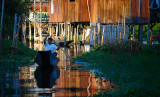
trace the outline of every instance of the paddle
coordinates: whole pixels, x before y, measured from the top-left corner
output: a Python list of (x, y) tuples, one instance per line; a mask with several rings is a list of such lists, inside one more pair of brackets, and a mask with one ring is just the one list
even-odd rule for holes
[(74, 64), (75, 62), (72, 57), (71, 57), (61, 48), (60, 47), (58, 43), (57, 44), (56, 40), (54, 40), (56, 45), (63, 51), (70, 60), (70, 62), (71, 60)]
[[(60, 48), (70, 60), (71, 61), (74, 63), (76, 63), (73, 59), (72, 57), (71, 57), (61, 48), (60, 47), (58, 43), (57, 44), (56, 40), (54, 40), (55, 44), (59, 47), (59, 50)], [(49, 35), (45, 38), (46, 39)]]

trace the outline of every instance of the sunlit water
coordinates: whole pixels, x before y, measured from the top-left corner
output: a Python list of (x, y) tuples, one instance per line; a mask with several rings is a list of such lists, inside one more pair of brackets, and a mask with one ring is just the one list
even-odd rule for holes
[[(46, 71), (41, 71), (41, 69), (39, 69), (37, 64), (34, 64), (30, 66), (20, 67), (16, 67), (21, 69), (20, 70), (20, 71), (16, 73), (11, 72), (9, 73), (3, 74), (3, 77), (1, 77), (1, 84), (0, 82), (1, 88), (1, 97), (21, 97), (41, 97), (45, 96), (50, 97), (81, 97), (92, 96), (99, 93), (107, 90), (110, 91), (114, 91), (114, 83), (102, 78), (95, 78), (94, 71), (94, 70), (90, 71), (82, 70), (77, 69), (79, 68), (75, 68), (75, 65), (81, 65), (79, 64), (72, 64), (61, 49), (57, 51), (58, 55), (58, 57), (60, 60), (56, 67), (53, 71), (50, 72)], [(67, 52), (67, 54), (71, 56), (71, 57), (80, 55), (81, 54), (90, 51), (90, 46), (88, 45), (81, 46), (77, 45), (79, 46), (72, 46), (69, 48), (62, 48), (63, 50)], [(44, 48), (43, 44), (38, 44), (28, 43), (29, 47), (34, 49), (35, 50), (44, 50)], [(51, 86), (51, 88), (47, 87)]]

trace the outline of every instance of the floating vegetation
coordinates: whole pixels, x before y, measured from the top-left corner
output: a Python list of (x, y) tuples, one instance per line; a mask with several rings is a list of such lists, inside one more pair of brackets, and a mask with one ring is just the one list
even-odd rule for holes
[(95, 96), (95, 97), (99, 97), (116, 96), (114, 97), (121, 96), (121, 97), (128, 96), (144, 96), (142, 97), (151, 96), (156, 96), (160, 95), (160, 75), (159, 67), (160, 69), (160, 62), (159, 60), (160, 56), (160, 52), (159, 45), (141, 45), (141, 46), (137, 48), (137, 45), (134, 49), (136, 50), (131, 50), (130, 46), (132, 43), (130, 44), (123, 44), (121, 47), (117, 46), (111, 46), (107, 45), (102, 47), (97, 47), (93, 49), (89, 52), (76, 57), (75, 58), (77, 61), (91, 63), (88, 65), (86, 65), (90, 70), (95, 69), (102, 71), (102, 73), (96, 73), (96, 76), (101, 76), (105, 77), (111, 81), (115, 82), (119, 88), (119, 89), (113, 92), (106, 92), (102, 94), (96, 95)]

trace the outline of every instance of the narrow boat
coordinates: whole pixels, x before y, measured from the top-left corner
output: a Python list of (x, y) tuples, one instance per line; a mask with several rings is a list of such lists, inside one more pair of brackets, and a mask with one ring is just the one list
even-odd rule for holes
[(57, 56), (53, 54), (51, 54), (51, 51), (38, 51), (38, 54), (35, 60), (33, 61), (36, 63), (40, 66), (47, 68), (54, 68), (54, 64), (55, 65), (59, 62), (59, 58), (55, 57)]

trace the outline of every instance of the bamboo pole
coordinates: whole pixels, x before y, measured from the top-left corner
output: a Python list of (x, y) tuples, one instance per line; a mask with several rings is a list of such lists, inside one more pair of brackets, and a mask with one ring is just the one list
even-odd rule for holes
[(96, 47), (96, 27), (94, 27), (94, 47)]
[(85, 45), (85, 27), (83, 30), (83, 42)]
[(150, 44), (150, 35), (151, 37), (150, 30), (150, 17), (149, 15), (148, 25), (147, 38), (147, 44)]
[(133, 24), (133, 40), (135, 40), (135, 26)]
[(2, 9), (1, 16), (1, 20), (0, 33), (0, 55), (2, 51), (2, 34), (3, 22), (4, 10), (4, 6), (5, 0), (3, 0), (2, 3)]
[(40, 27), (39, 30), (40, 28), (39, 34), (40, 32), (40, 42), (43, 42), (42, 33), (42, 0), (40, 0)]
[(64, 37), (63, 32), (64, 31), (63, 28), (63, 24), (61, 24), (61, 38), (63, 38)]
[(126, 24), (125, 26), (125, 21), (126, 9), (126, 5), (125, 7), (124, 18), (124, 34), (123, 39), (125, 42), (125, 28)]
[(29, 41), (31, 41), (31, 36), (32, 38), (31, 31), (31, 22), (29, 20)]
[(71, 25), (71, 40), (73, 40), (73, 27)]
[(76, 44), (76, 28), (74, 28), (74, 44)]
[(36, 0), (34, 0), (34, 40), (35, 42), (36, 34)]
[(102, 46), (101, 45), (101, 32), (100, 27), (100, 23), (97, 23), (98, 31), (98, 47)]
[(139, 25), (139, 31), (138, 36), (138, 40), (141, 44), (142, 40), (142, 25)]
[(76, 39), (77, 37), (77, 41), (79, 41), (79, 37), (78, 30), (78, 24), (77, 26), (77, 34), (76, 32), (77, 36)]
[(66, 37), (67, 25), (65, 21), (64, 28), (64, 35), (65, 33), (64, 38), (64, 46), (66, 46)]
[(17, 12), (15, 15), (14, 27), (13, 38), (12, 45), (13, 49), (15, 46), (15, 42), (16, 38), (15, 40), (16, 36), (15, 38), (16, 34), (16, 30), (17, 20)]
[(103, 32), (102, 37), (101, 44), (103, 47), (104, 41), (104, 34), (105, 26), (103, 26)]
[(70, 41), (70, 25), (66, 25), (68, 26), (68, 41)]
[(21, 20), (21, 16), (19, 16), (18, 29), (17, 29), (16, 42), (16, 47), (18, 47), (19, 36), (19, 32)]
[(120, 40), (120, 26), (119, 25), (120, 19), (118, 19), (118, 37)]
[(55, 37), (56, 41), (58, 39), (57, 35), (58, 37), (58, 27), (59, 27), (57, 22), (56, 29), (56, 39)]
[(61, 24), (59, 22), (59, 32), (58, 33), (60, 37), (61, 31)]
[(26, 30), (27, 26), (26, 28), (27, 23), (26, 25), (26, 20), (25, 18), (25, 22), (24, 31), (24, 43), (26, 43)]

